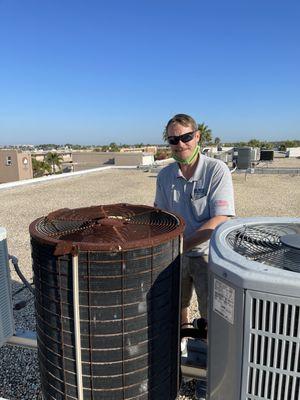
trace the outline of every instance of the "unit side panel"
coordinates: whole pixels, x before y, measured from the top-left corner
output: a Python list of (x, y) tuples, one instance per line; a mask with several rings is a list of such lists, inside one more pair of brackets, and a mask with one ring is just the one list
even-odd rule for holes
[(243, 339), (244, 291), (236, 286), (211, 272), (209, 276), (209, 335), (208, 384), (209, 400), (240, 400), (241, 379)]
[(282, 296), (260, 292), (252, 291), (247, 291), (245, 302), (245, 328), (244, 353), (241, 400), (261, 400), (265, 399), (292, 400), (299, 400), (300, 386), (300, 299), (288, 296)]
[(11, 291), (11, 287), (10, 276), (8, 268), (8, 256), (6, 240), (1, 240), (0, 243), (0, 347), (4, 344), (9, 337), (13, 335), (14, 331), (13, 315), (12, 308)]

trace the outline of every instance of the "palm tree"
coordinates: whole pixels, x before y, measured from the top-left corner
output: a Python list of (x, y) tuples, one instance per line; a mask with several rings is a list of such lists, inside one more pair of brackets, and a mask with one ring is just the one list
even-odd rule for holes
[(273, 145), (271, 142), (263, 141), (261, 142), (260, 143), (260, 148), (263, 149), (273, 149), (274, 146)]
[(118, 145), (114, 142), (113, 142), (109, 144), (109, 150), (112, 152), (119, 152), (120, 150)]
[(33, 173), (34, 177), (39, 177), (44, 176), (46, 172), (49, 173), (51, 172), (51, 167), (47, 162), (43, 161), (39, 161), (32, 157), (32, 161)]
[(248, 142), (248, 146), (253, 147), (260, 147), (260, 141), (256, 139), (252, 139)]
[(52, 174), (55, 174), (56, 166), (60, 169), (61, 168), (62, 156), (58, 154), (53, 152), (48, 152), (45, 158), (45, 161), (49, 163), (51, 165), (52, 169)]
[(214, 143), (218, 146), (220, 144), (221, 140), (219, 137), (216, 137), (214, 141)]
[(164, 140), (167, 141), (168, 137), (166, 128), (165, 127), (162, 135)]
[(207, 128), (209, 127), (203, 123), (199, 124), (198, 125), (198, 129), (200, 133), (200, 137), (199, 142), (200, 147), (204, 147), (202, 146), (209, 143), (212, 141), (212, 133), (211, 129)]

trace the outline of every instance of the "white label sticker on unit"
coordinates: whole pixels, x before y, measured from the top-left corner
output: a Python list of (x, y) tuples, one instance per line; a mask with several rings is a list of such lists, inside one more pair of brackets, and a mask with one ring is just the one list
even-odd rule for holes
[(234, 323), (234, 316), (235, 294), (235, 289), (234, 289), (221, 281), (214, 278), (214, 289), (213, 306), (213, 310), (222, 317), (232, 324)]

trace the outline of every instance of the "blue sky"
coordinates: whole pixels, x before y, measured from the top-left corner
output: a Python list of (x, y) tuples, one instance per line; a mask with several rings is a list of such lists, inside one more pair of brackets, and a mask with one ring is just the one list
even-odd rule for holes
[(234, 1), (159, 0), (94, 1), (58, 0), (0, 0), (0, 144), (39, 143), (54, 143), (107, 144), (111, 142), (122, 143), (162, 143), (161, 134), (168, 119), (176, 113), (189, 113), (200, 123), (204, 122), (212, 129), (213, 137), (219, 136), (222, 141), (241, 141), (256, 138), (262, 140), (300, 139), (300, 2), (268, 0)]

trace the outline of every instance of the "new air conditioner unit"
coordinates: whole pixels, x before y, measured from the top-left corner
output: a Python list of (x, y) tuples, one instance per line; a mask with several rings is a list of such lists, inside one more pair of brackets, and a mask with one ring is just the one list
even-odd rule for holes
[(13, 312), (11, 290), (11, 284), (9, 271), (8, 264), (9, 263), (7, 246), (6, 237), (6, 230), (0, 227), (0, 348), (14, 333), (14, 327)]
[(211, 240), (210, 257), (210, 281), (208, 380), (208, 399), (213, 400), (300, 400), (300, 219), (282, 218), (254, 218), (252, 219), (234, 219), (220, 226), (215, 232)]

